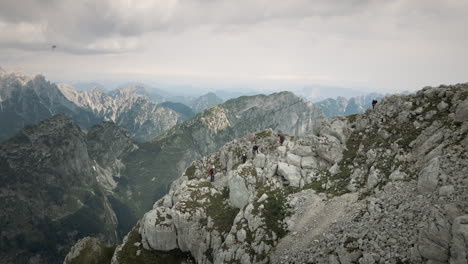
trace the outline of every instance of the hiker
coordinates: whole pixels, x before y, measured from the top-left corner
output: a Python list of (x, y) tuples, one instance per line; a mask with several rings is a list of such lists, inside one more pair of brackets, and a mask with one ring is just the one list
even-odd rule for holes
[(214, 180), (214, 169), (215, 167), (214, 166), (208, 170), (208, 174), (210, 175), (210, 181), (213, 182)]
[(241, 158), (242, 160), (243, 165), (247, 160), (247, 155), (244, 153)]
[(284, 135), (280, 135), (279, 137), (279, 141), (281, 145), (282, 145), (285, 139), (285, 136)]
[(253, 155), (258, 154), (258, 146), (256, 145), (254, 145), (252, 149), (252, 151)]
[(375, 107), (375, 105), (379, 102), (375, 99), (373, 99), (372, 104), (373, 110)]

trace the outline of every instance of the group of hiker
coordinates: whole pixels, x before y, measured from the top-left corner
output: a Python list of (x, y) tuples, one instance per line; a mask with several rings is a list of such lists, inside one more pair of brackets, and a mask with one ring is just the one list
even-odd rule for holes
[[(215, 171), (215, 166), (213, 166), (208, 169), (208, 174), (210, 177), (210, 181), (212, 182), (214, 181)], [(259, 153), (259, 149), (258, 145), (255, 144), (252, 148), (252, 158)], [(243, 153), (241, 157), (242, 164), (245, 164), (248, 158), (246, 153)], [(279, 137), (279, 142), (281, 146), (283, 144), (285, 140), (285, 136), (280, 134)]]
[[(213, 182), (214, 180), (215, 171), (215, 167), (213, 166), (208, 170), (208, 174), (210, 177), (210, 181)], [(258, 145), (255, 144), (252, 148), (252, 158), (256, 156), (255, 155), (259, 153), (259, 149)], [(247, 153), (243, 153), (241, 157), (242, 164), (245, 164), (248, 158), (246, 154)], [(281, 134), (279, 134), (279, 142), (282, 146), (285, 140), (285, 136)], [(372, 102), (372, 108), (374, 109), (375, 107), (378, 102), (376, 99), (373, 99)]]

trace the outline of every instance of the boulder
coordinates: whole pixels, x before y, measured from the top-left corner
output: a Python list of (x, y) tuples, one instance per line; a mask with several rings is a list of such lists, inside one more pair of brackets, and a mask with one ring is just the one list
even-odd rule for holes
[(316, 157), (310, 156), (306, 156), (308, 157), (303, 157), (301, 160), (301, 167), (304, 169), (313, 169), (318, 168), (318, 160), (317, 162)]
[(242, 208), (248, 203), (250, 197), (250, 193), (246, 185), (246, 183), (244, 179), (235, 172), (231, 173), (230, 172), (229, 181), (228, 179), (229, 193), (229, 199), (230, 203), (236, 207), (241, 209)]
[(291, 150), (291, 153), (302, 157), (309, 156), (313, 155), (313, 152), (311, 147), (309, 146), (305, 146), (299, 145), (297, 146)]
[(260, 153), (256, 155), (253, 161), (253, 165), (258, 168), (264, 168), (265, 166), (266, 160), (266, 156), (264, 154)]
[(462, 122), (468, 121), (468, 100), (465, 100), (457, 106), (455, 113), (455, 121)]
[(423, 168), (419, 174), (417, 188), (419, 193), (426, 193), (433, 192), (437, 187), (439, 178), (440, 170), (440, 166), (439, 157), (434, 157), (425, 168)]
[(392, 181), (401, 181), (405, 179), (406, 177), (406, 173), (402, 172), (398, 169), (394, 171), (390, 174), (389, 179)]
[(173, 223), (173, 218), (170, 214), (170, 209), (163, 207), (158, 207), (150, 211), (145, 214), (141, 222), (141, 225), (139, 231), (142, 237), (143, 247), (146, 249), (152, 249), (168, 251), (172, 250), (177, 248), (177, 233), (175, 227)]
[(455, 190), (454, 191), (454, 186), (452, 185), (445, 185), (447, 186), (443, 186), (439, 188), (439, 196), (449, 196), (453, 194)]
[(293, 165), (297, 167), (301, 167), (301, 157), (297, 155), (293, 154), (289, 152), (288, 151), (286, 158), (288, 164)]
[(455, 219), (452, 226), (452, 240), (450, 246), (450, 264), (467, 264), (468, 262), (468, 214), (465, 215), (457, 217)]
[(379, 176), (380, 171), (372, 166), (369, 173), (367, 181), (367, 188), (370, 189), (371, 189), (376, 186), (379, 182), (380, 181)]
[(300, 169), (297, 167), (283, 162), (279, 162), (278, 165), (278, 174), (283, 177), (289, 182), (290, 186), (296, 187), (300, 187), (301, 173)]

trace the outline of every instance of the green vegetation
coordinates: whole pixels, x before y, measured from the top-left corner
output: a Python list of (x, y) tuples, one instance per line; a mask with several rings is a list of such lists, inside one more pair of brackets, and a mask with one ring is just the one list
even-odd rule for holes
[(269, 130), (266, 130), (259, 132), (255, 134), (255, 138), (258, 139), (262, 139), (270, 137), (273, 135), (271, 131)]
[(191, 165), (191, 166), (186, 169), (185, 174), (188, 178), (190, 180), (194, 179), (196, 177), (194, 177), (196, 170), (196, 168), (194, 164)]
[[(138, 232), (138, 224), (128, 235), (128, 239), (122, 249), (118, 254), (117, 258), (120, 263), (143, 264), (157, 263), (174, 264), (179, 264), (186, 263), (190, 259), (194, 260), (189, 253), (185, 253), (178, 250), (173, 250), (168, 252), (164, 252), (152, 250), (147, 250), (142, 247), (137, 247), (133, 244), (141, 241), (141, 236)], [(140, 250), (140, 254), (137, 257), (137, 251)]]
[(247, 166), (243, 167), (240, 173), (238, 174), (244, 178), (251, 175), (255, 177), (257, 177), (257, 173), (255, 168), (251, 166)]
[(216, 194), (212, 196), (208, 204), (206, 211), (208, 216), (212, 218), (214, 223), (214, 228), (221, 234), (229, 232), (233, 223), (235, 218), (239, 211), (239, 209), (235, 207), (231, 207), (227, 202), (229, 198), (229, 192), (228, 188), (224, 188), (221, 194)]
[(276, 233), (279, 239), (283, 237), (288, 233), (286, 229), (283, 222), (285, 218), (291, 215), (290, 207), (287, 202), (287, 197), (290, 191), (281, 189), (273, 189), (269, 186), (263, 186), (258, 189), (257, 195), (257, 200), (265, 193), (268, 197), (265, 201), (261, 203), (265, 207), (261, 210), (259, 210), (260, 203), (256, 201), (254, 203), (254, 210), (251, 212), (256, 215), (261, 215), (264, 219), (266, 227), (266, 230), (270, 230)]

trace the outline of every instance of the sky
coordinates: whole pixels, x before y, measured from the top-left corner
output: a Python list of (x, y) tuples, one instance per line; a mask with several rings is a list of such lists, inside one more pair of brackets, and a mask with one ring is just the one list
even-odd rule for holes
[(18, 70), (30, 73), (41, 73), (51, 80), (61, 82), (111, 81), (115, 83), (133, 81), (186, 89), (215, 89), (300, 90), (306, 93), (315, 93), (310, 87), (339, 87), (343, 89), (377, 92), (413, 91), (428, 85), (450, 84), (468, 82), (468, 0), (162, 0), (1, 0), (0, 8), (0, 66), (8, 70)]

